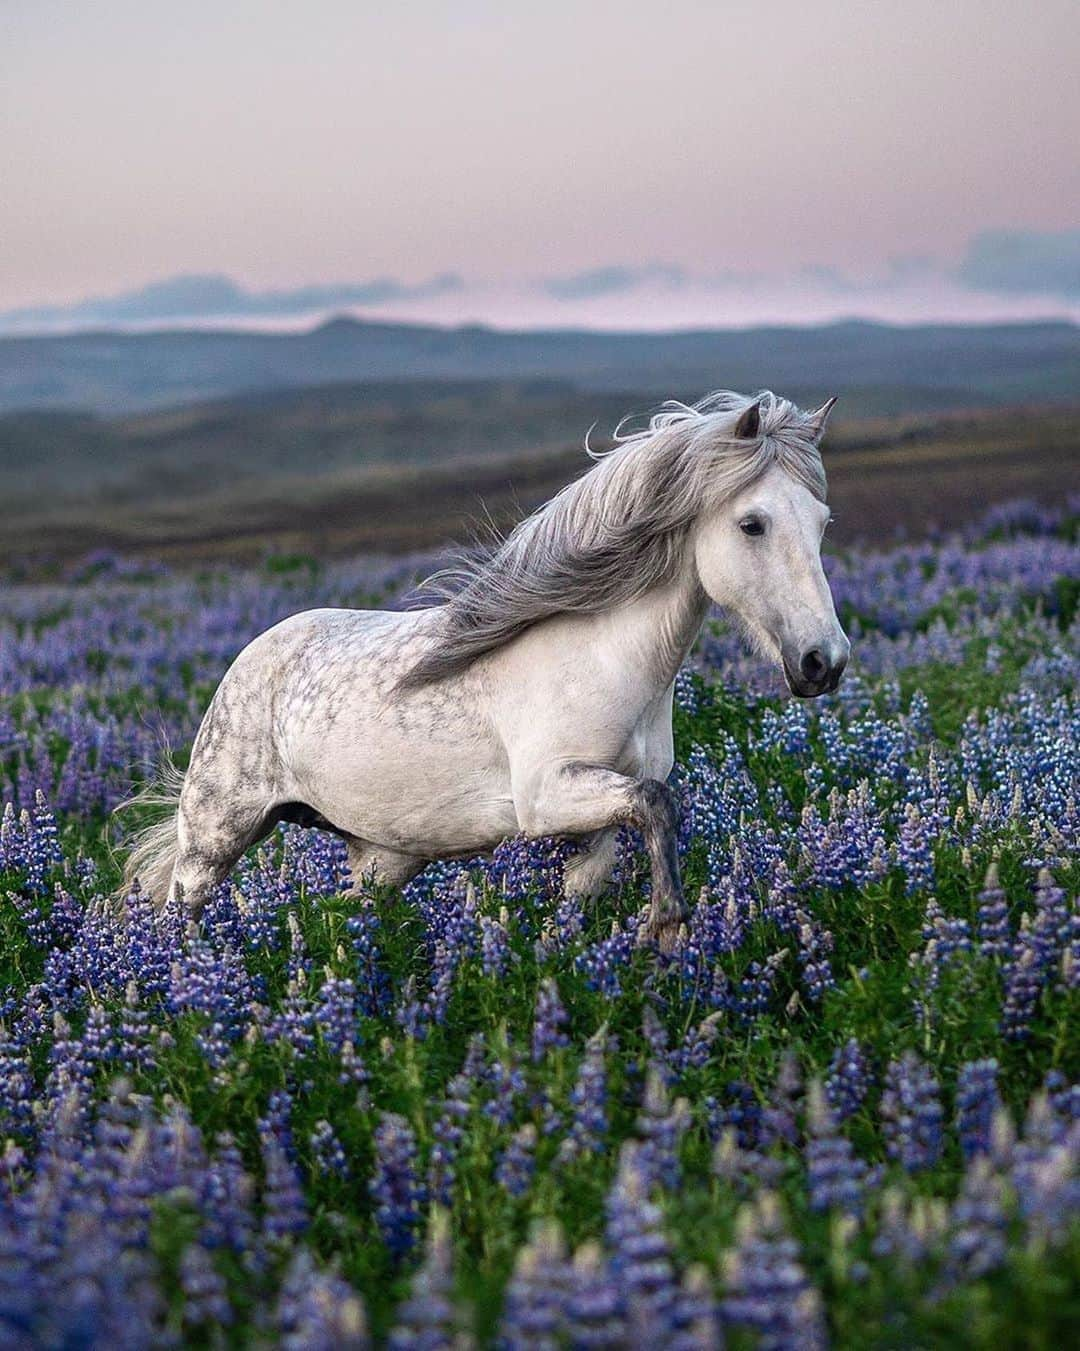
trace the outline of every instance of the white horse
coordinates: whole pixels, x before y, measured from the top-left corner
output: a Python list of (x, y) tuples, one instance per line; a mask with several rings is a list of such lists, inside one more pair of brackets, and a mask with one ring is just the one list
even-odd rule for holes
[(403, 884), (433, 859), (487, 852), (511, 834), (575, 837), (584, 846), (567, 865), (567, 890), (595, 896), (611, 876), (617, 827), (626, 822), (640, 829), (650, 856), (653, 898), (642, 936), (669, 948), (687, 914), (676, 858), (676, 808), (665, 782), (673, 765), (672, 686), (713, 601), (737, 619), (760, 648), (781, 664), (793, 694), (808, 698), (835, 689), (850, 652), (820, 562), (821, 537), (829, 516), (819, 442), (835, 398), (808, 414), (768, 392), (749, 398), (724, 391), (691, 406), (669, 403), (642, 432), (616, 437), (616, 447), (511, 533), (486, 559), (461, 570), (439, 604), (412, 612), (324, 609), (293, 615), (250, 642), (226, 673), (202, 721), (186, 775), (169, 792), (175, 812), (137, 839), (126, 869), (158, 903), (179, 896), (195, 916), (244, 852), (282, 820), (333, 830), (345, 840), (353, 879)]

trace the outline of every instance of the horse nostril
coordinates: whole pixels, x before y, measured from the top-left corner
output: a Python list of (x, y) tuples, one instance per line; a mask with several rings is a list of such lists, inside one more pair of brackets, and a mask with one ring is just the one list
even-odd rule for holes
[(823, 681), (829, 670), (828, 664), (820, 650), (812, 649), (803, 655), (800, 662), (800, 671), (804, 679), (813, 684), (818, 684)]

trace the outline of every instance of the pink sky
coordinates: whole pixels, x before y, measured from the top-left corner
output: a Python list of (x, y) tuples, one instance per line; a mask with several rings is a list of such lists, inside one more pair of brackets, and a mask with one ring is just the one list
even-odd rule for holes
[[(988, 229), (1059, 231), (1079, 226), (1080, 10), (1074, 0), (802, 3), (677, 0), (652, 4), (505, 0), (287, 3), (130, 0), (12, 0), (0, 8), (0, 180), (4, 192), (0, 309), (77, 299), (184, 272), (225, 272), (252, 288), (389, 276), (411, 281), (453, 270), (469, 285), (414, 317), (485, 318), (500, 322), (716, 323), (827, 317), (827, 309), (901, 318), (1002, 315), (1011, 312), (1074, 313), (1073, 301), (965, 296), (929, 271), (917, 283), (861, 289), (858, 298), (826, 294), (799, 269), (819, 264), (861, 277), (886, 271), (889, 259), (924, 256), (951, 267), (973, 235)], [(684, 268), (694, 282), (570, 304), (537, 296), (535, 281), (596, 267), (654, 262)], [(717, 276), (754, 273), (760, 280), (719, 288)]]

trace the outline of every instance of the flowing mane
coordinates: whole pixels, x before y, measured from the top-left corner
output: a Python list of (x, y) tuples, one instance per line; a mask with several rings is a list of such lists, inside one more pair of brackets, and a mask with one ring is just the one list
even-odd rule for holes
[[(431, 649), (402, 677), (401, 688), (417, 687), (461, 671), (478, 657), (500, 647), (536, 623), (562, 613), (596, 612), (634, 601), (675, 574), (689, 529), (702, 511), (743, 491), (777, 463), (823, 501), (827, 486), (811, 416), (767, 390), (751, 397), (719, 390), (691, 406), (675, 401), (664, 404), (643, 429), (623, 435), (617, 427), (614, 448), (596, 458), (594, 466), (519, 524), (484, 557), (465, 562), (430, 579), (426, 590), (442, 599), (441, 624)], [(759, 406), (759, 434), (748, 439), (734, 436), (739, 417), (756, 402)]]

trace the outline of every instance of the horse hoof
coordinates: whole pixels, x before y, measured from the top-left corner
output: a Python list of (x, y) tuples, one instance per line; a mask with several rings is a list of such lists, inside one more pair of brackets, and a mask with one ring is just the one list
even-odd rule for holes
[(661, 954), (670, 955), (679, 947), (685, 925), (682, 920), (678, 919), (660, 923), (647, 922), (638, 930), (638, 946), (656, 946)]

